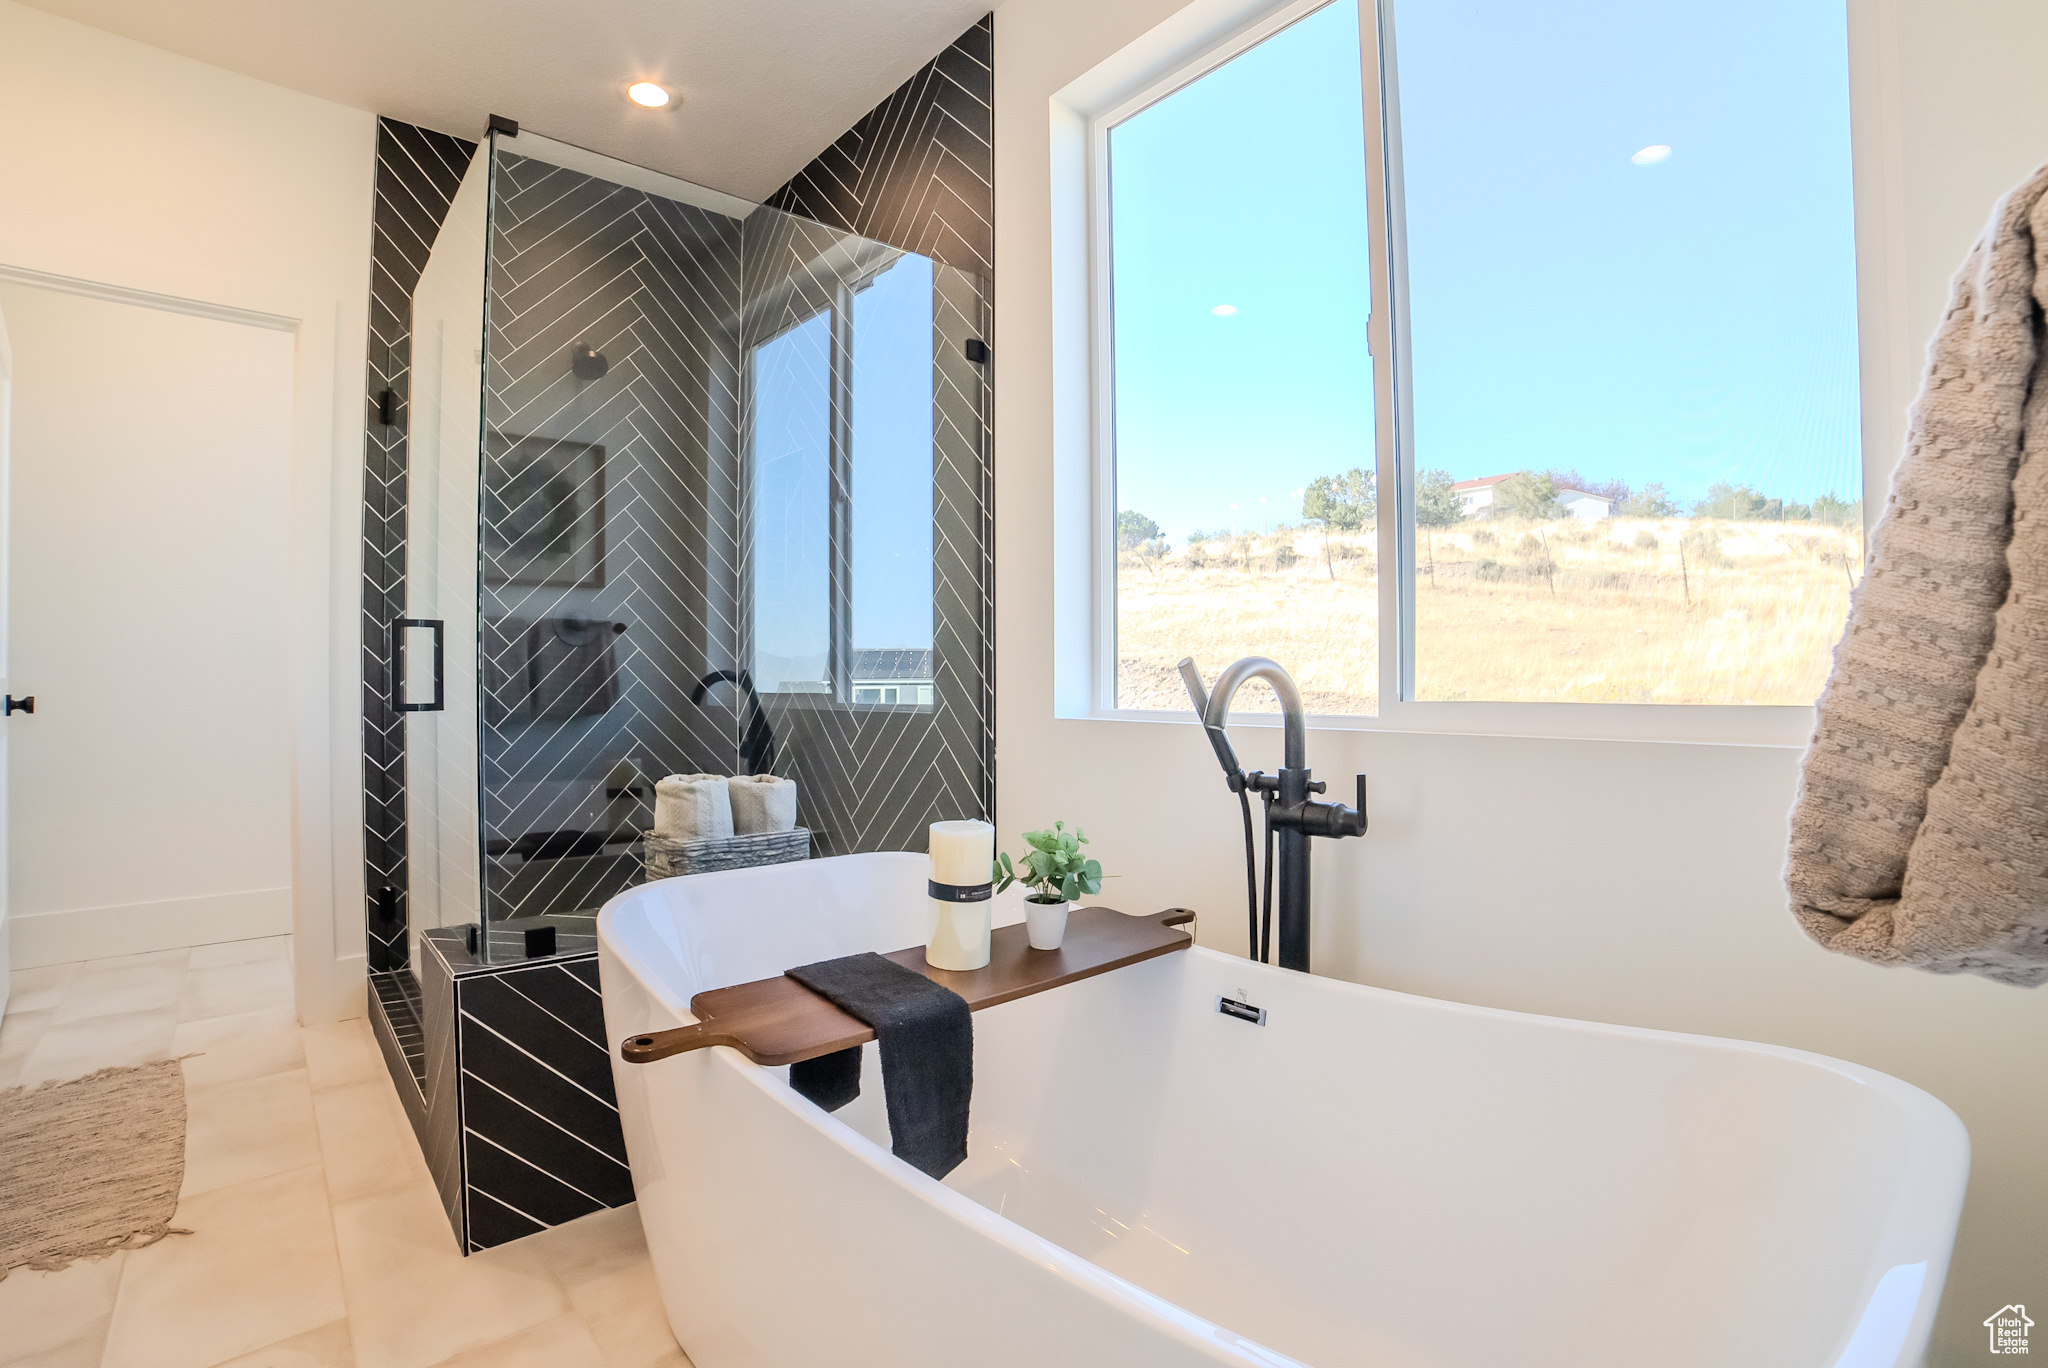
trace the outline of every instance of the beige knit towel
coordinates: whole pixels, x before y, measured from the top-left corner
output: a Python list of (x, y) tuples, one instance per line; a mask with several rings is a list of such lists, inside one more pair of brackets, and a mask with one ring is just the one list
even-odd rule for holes
[(740, 835), (793, 830), (796, 823), (797, 786), (789, 779), (764, 774), (752, 776), (734, 776), (727, 782), (734, 833)]
[(2036, 341), (2048, 288), (2048, 166), (2001, 199), (1952, 286), (1951, 302), (1930, 346), (1926, 379), (1909, 416), (1909, 436), (1818, 714), (1792, 816), (1788, 884), (1800, 923), (1821, 945), (1870, 960), (2035, 987), (2048, 979), (2048, 462), (2025, 458), (2048, 442), (2048, 354)]
[(698, 774), (666, 776), (656, 783), (654, 833), (665, 838), (689, 841), (728, 838), (734, 834), (733, 816), (724, 775)]

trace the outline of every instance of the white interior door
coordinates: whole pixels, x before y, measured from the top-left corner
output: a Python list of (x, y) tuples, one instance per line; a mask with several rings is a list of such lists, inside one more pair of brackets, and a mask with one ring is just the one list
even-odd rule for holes
[(14, 962), (21, 966), (290, 932), (288, 549), (295, 338), (287, 332), (24, 285), (0, 285), (13, 356), (5, 684), (36, 699), (35, 713), (7, 719), (9, 892)]

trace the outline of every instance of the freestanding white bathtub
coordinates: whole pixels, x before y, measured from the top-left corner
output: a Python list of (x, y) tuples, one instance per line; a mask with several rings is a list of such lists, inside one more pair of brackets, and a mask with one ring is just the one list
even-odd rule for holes
[[(785, 1075), (722, 1047), (614, 1069), (641, 1215), (672, 1327), (698, 1368), (1039, 1368), (1305, 1364), (1318, 1368), (1602, 1368), (1903, 1368), (1918, 1362), (1939, 1296), (1967, 1172), (1967, 1136), (1954, 1115), (1927, 1094), (1871, 1070), (1784, 1049), (1474, 1008), (1293, 973), (1194, 948), (978, 1013), (970, 1158), (941, 1184), (890, 1155), (873, 1045), (858, 1102), (829, 1115), (789, 1090)], [(599, 919), (606, 1020), (612, 1040), (688, 1022), (692, 995), (838, 954), (916, 945), (926, 936), (925, 856), (877, 853), (660, 881), (613, 898)], [(1217, 1012), (1223, 994), (1267, 1008), (1263, 1027)]]

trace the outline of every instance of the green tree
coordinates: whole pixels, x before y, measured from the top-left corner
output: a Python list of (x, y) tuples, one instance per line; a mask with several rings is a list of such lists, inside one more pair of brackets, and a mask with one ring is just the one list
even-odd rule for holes
[(1565, 516), (1566, 512), (1557, 496), (1555, 483), (1546, 472), (1524, 472), (1514, 474), (1494, 487), (1495, 505), (1503, 515), (1539, 521), (1553, 520)]
[(1462, 501), (1453, 489), (1453, 482), (1448, 472), (1441, 470), (1420, 472), (1415, 495), (1415, 517), (1418, 525), (1431, 528), (1454, 526), (1465, 517)]
[(1735, 520), (1777, 519), (1781, 508), (1779, 501), (1769, 499), (1748, 485), (1716, 482), (1708, 487), (1705, 498), (1695, 504), (1692, 515), (1696, 518), (1715, 518)]
[(1616, 516), (1650, 518), (1666, 518), (1678, 516), (1680, 510), (1679, 505), (1672, 499), (1663, 483), (1652, 483), (1630, 494), (1617, 505), (1614, 511)]
[(1814, 519), (1828, 526), (1851, 526), (1861, 523), (1862, 503), (1860, 499), (1853, 502), (1838, 499), (1830, 494), (1824, 494), (1813, 500), (1812, 511)]
[(1144, 543), (1160, 536), (1160, 529), (1155, 521), (1142, 513), (1127, 509), (1119, 512), (1117, 520), (1117, 535), (1119, 546), (1125, 550), (1134, 550)]
[(1320, 477), (1310, 482), (1303, 493), (1303, 517), (1320, 521), (1331, 531), (1358, 531), (1376, 519), (1376, 491), (1374, 473), (1357, 467), (1340, 475)]

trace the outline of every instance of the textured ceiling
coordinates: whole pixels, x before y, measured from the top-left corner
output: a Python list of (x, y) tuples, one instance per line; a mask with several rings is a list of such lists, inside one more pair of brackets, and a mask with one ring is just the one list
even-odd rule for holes
[[(26, 0), (35, 8), (282, 86), (467, 138), (480, 137), (490, 112), (513, 117), (532, 130), (756, 201), (774, 190), (991, 8), (989, 0), (600, 0), (587, 8), (548, 0), (165, 0)], [(657, 80), (679, 98), (667, 111), (644, 111), (626, 101), (622, 89), (633, 80)]]

